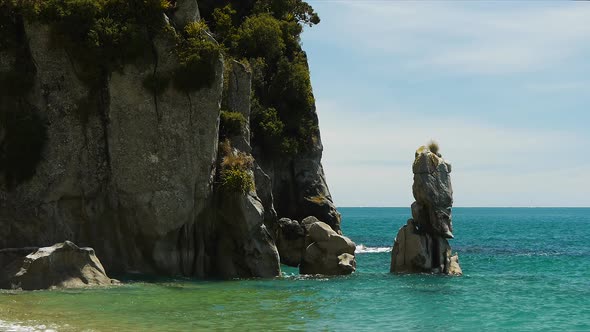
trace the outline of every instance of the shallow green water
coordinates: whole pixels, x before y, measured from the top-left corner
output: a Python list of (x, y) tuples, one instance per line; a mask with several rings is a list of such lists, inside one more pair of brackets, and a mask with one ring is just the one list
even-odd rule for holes
[(410, 213), (408, 208), (343, 208), (343, 230), (358, 244), (364, 244), (357, 256), (358, 271), (351, 276), (327, 278), (307, 278), (300, 276), (291, 268), (284, 269), (285, 277), (272, 280), (245, 280), (220, 282), (185, 280), (162, 280), (151, 282), (132, 282), (113, 288), (68, 291), (8, 292), (0, 293), (0, 330), (30, 331), (36, 329), (114, 331), (134, 331), (138, 330), (177, 331), (222, 329), (243, 330), (382, 330), (427, 331), (515, 330), (519, 331), (590, 330), (590, 223), (590, 209), (454, 209), (455, 240), (450, 244), (459, 252), (461, 265), (465, 273), (463, 277), (447, 277), (426, 275), (402, 276), (388, 274), (390, 253), (386, 251), (400, 226), (404, 224)]

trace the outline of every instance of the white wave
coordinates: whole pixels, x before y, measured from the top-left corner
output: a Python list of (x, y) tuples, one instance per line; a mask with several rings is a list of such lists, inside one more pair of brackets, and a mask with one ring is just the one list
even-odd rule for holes
[(391, 247), (367, 247), (362, 244), (360, 244), (356, 246), (355, 254), (364, 253), (378, 253), (389, 252), (391, 251)]
[(0, 331), (11, 332), (35, 332), (39, 331), (48, 332), (55, 332), (56, 330), (49, 328), (45, 325), (29, 326), (21, 325), (20, 326), (21, 322), (9, 322), (0, 320)]

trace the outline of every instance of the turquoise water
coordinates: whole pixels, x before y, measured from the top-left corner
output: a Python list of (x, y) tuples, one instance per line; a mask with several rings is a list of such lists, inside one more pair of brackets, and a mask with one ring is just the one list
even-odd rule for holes
[(388, 274), (390, 253), (386, 252), (399, 228), (411, 214), (409, 208), (341, 208), (344, 232), (358, 244), (363, 244), (365, 253), (357, 253), (358, 271), (349, 277), (308, 278), (297, 275), (296, 269), (284, 268), (285, 277), (272, 280), (242, 280), (221, 282), (181, 280), (138, 281), (114, 288), (68, 291), (0, 292), (0, 330), (14, 329), (23, 331), (50, 329), (61, 331), (93, 330), (98, 331), (133, 331), (138, 330), (171, 331), (220, 329), (247, 330), (336, 330), (465, 331), (482, 330), (555, 331), (590, 331), (590, 208), (454, 208), (454, 239), (450, 243), (459, 254), (464, 277), (451, 277), (427, 275), (402, 276)]

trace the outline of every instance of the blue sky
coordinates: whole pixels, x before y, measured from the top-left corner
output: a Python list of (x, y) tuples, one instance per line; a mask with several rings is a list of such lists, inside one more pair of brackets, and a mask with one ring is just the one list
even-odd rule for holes
[(453, 164), (452, 179), (456, 206), (590, 206), (590, 23), (590, 2), (468, 2), (344, 1), (310, 0), (322, 20), (319, 25), (306, 29), (301, 40), (308, 56), (324, 146), (323, 163), (334, 201), (339, 206), (409, 206), (413, 200), (411, 165), (415, 149), (433, 138), (439, 142), (443, 156)]

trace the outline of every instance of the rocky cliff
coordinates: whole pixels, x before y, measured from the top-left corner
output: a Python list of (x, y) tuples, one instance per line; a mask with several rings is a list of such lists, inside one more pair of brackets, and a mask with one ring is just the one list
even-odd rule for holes
[[(312, 147), (287, 156), (271, 155), (255, 148), (255, 161), (244, 170), (254, 185), (242, 191), (224, 189), (221, 179), (225, 155), (219, 150), (221, 109), (241, 114), (245, 121), (239, 134), (229, 137), (231, 154), (250, 155), (251, 117), (252, 69), (218, 53), (211, 59), (211, 81), (196, 89), (185, 89), (179, 83), (148, 88), (145, 79), (178, 76), (178, 66), (195, 58), (181, 59), (184, 53), (175, 51), (182, 28), (200, 17), (197, 1), (173, 1), (174, 10), (166, 10), (163, 30), (174, 33), (151, 33), (148, 26), (141, 54), (114, 70), (100, 71), (98, 80), (88, 85), (82, 66), (70, 49), (55, 43), (54, 27), (41, 20), (31, 20), (17, 12), (4, 19), (1, 28), (17, 42), (0, 46), (0, 70), (3, 86), (11, 86), (10, 77), (15, 74), (29, 79), (26, 88), (13, 91), (5, 88), (2, 92), (0, 134), (2, 158), (0, 190), (0, 248), (46, 246), (69, 240), (83, 246), (93, 247), (109, 273), (135, 272), (222, 278), (263, 276), (275, 276), (280, 273), (279, 258), (272, 231), (279, 217), (317, 216), (339, 231), (340, 218), (331, 200), (320, 161), (322, 147), (318, 138)], [(205, 31), (199, 37), (199, 43), (218, 43)], [(311, 125), (317, 126), (317, 117), (312, 107)], [(189, 50), (195, 45), (190, 38), (185, 41)]]

